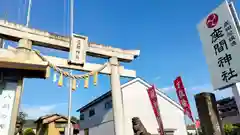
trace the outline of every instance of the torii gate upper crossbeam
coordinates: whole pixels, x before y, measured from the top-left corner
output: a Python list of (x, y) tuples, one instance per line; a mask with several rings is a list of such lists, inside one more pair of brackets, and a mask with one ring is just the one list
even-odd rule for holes
[[(70, 50), (69, 43), (70, 38), (68, 37), (63, 36), (39, 30), (26, 27), (25, 26), (9, 22), (5, 20), (0, 20), (0, 38), (4, 38), (5, 39), (14, 41), (18, 41), (21, 39), (27, 39), (31, 40), (34, 45), (57, 49), (57, 50), (68, 51)], [(89, 47), (87, 51), (86, 51), (89, 56), (105, 58), (117, 57), (119, 61), (126, 62), (131, 62), (135, 58), (139, 56), (140, 52), (139, 50), (124, 50), (119, 48), (115, 48), (108, 46), (101, 45), (93, 43), (88, 43)]]

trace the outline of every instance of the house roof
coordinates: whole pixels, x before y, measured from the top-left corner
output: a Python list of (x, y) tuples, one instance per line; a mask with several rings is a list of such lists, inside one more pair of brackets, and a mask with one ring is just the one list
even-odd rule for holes
[[(111, 90), (109, 91), (97, 98), (90, 102), (84, 106), (77, 110), (77, 112), (82, 112), (94, 105), (111, 96)], [(147, 87), (151, 87), (151, 86), (148, 82), (143, 79), (139, 77), (134, 79), (133, 79), (121, 85), (121, 89), (122, 89), (134, 83), (139, 82)], [(160, 89), (156, 88), (157, 92), (156, 90), (156, 93), (163, 98), (168, 101), (172, 104), (178, 108), (183, 111), (183, 109), (180, 104), (179, 104), (173, 100), (161, 91)]]
[[(57, 118), (50, 121), (48, 122), (54, 121), (61, 118), (68, 120), (68, 118), (62, 115), (56, 113), (54, 114), (46, 115), (38, 118), (35, 122), (36, 123), (40, 121), (44, 121), (42, 120), (47, 119), (54, 116), (58, 116), (59, 117), (55, 117)], [(76, 122), (72, 120), (70, 121), (75, 124)]]

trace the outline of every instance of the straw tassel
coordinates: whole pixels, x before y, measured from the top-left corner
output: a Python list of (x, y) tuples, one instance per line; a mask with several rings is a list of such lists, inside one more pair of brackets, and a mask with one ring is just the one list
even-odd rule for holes
[(76, 79), (74, 79), (76, 78), (72, 79), (72, 90), (75, 91), (76, 89)]
[(44, 77), (49, 78), (51, 74), (51, 68), (49, 66), (46, 71), (46, 76)]
[(63, 84), (63, 74), (60, 74), (60, 76), (58, 82), (58, 86), (60, 86), (60, 88)]
[(84, 79), (84, 88), (88, 88), (89, 82), (89, 76), (85, 76)]
[(95, 72), (94, 75), (94, 86), (96, 86), (98, 81), (98, 72)]

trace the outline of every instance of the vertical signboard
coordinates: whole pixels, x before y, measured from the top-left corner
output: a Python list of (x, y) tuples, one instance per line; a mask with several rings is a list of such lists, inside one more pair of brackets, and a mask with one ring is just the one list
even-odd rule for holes
[(86, 51), (88, 47), (88, 39), (87, 37), (74, 34), (72, 40), (74, 40), (70, 43), (72, 43), (70, 47), (70, 62), (73, 64), (81, 65), (85, 63), (86, 57)]
[(185, 90), (181, 77), (180, 76), (178, 77), (174, 80), (174, 85), (176, 89), (176, 92), (180, 103), (184, 110), (185, 115), (187, 115), (194, 123), (194, 121), (191, 110), (190, 106)]
[(164, 135), (164, 130), (162, 121), (160, 111), (159, 109), (157, 97), (155, 87), (153, 86), (149, 88), (148, 88), (147, 92), (148, 91), (149, 98), (152, 105), (153, 110), (158, 123), (159, 127), (158, 131), (160, 135)]
[[(0, 95), (0, 135), (8, 135), (9, 133), (11, 118), (12, 111), (14, 102), (15, 94), (15, 90), (17, 87), (17, 83), (7, 83), (6, 82), (5, 87), (1, 87), (0, 92), (1, 92)], [(4, 85), (2, 82), (0, 85)]]
[(227, 1), (224, 1), (221, 5), (214, 10), (206, 17), (202, 20), (198, 26), (198, 29), (203, 46), (204, 51), (211, 76), (211, 79), (214, 89), (219, 89), (227, 87), (231, 85), (240, 81), (240, 64), (239, 60), (240, 56), (240, 44), (239, 33), (236, 25), (240, 22), (235, 22), (236, 16), (234, 19), (235, 14)]

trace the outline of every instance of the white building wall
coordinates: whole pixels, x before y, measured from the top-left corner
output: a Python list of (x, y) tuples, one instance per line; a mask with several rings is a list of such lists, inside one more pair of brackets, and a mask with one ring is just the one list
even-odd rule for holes
[[(134, 117), (139, 117), (144, 125), (148, 131), (149, 132), (153, 134), (157, 134), (157, 130), (158, 126), (152, 107), (149, 99), (146, 86), (139, 82), (135, 82), (127, 87), (123, 88), (123, 97), (125, 121), (126, 135), (133, 135), (132, 125), (131, 120)], [(175, 134), (173, 135), (187, 135), (187, 131), (185, 125), (184, 119), (184, 115), (183, 111), (168, 101), (168, 97), (164, 96), (160, 96), (160, 94), (158, 94), (158, 98), (159, 106), (163, 122), (164, 128), (176, 129)]]
[[(124, 107), (125, 123), (125, 131), (126, 131), (125, 135), (133, 135), (132, 124), (132, 117), (139, 117), (144, 125), (148, 131), (153, 134), (157, 134), (157, 130), (158, 126), (148, 95), (147, 90), (147, 86), (140, 82), (137, 81), (133, 83), (122, 89), (123, 95), (122, 95)], [(89, 135), (114, 135), (113, 116), (112, 109), (107, 111), (104, 108), (106, 101), (112, 100), (110, 96), (109, 98), (105, 99), (101, 102), (92, 106), (95, 110), (95, 116), (88, 118), (89, 108), (84, 113), (85, 117), (85, 121), (80, 121), (80, 129), (81, 127), (80, 135), (84, 135), (84, 131), (81, 129), (89, 128)], [(163, 93), (158, 92), (158, 100), (162, 118), (165, 129), (176, 129), (174, 135), (187, 135), (187, 132), (184, 120), (184, 115), (179, 105), (178, 108), (175, 103), (168, 98), (167, 96), (162, 94)]]

